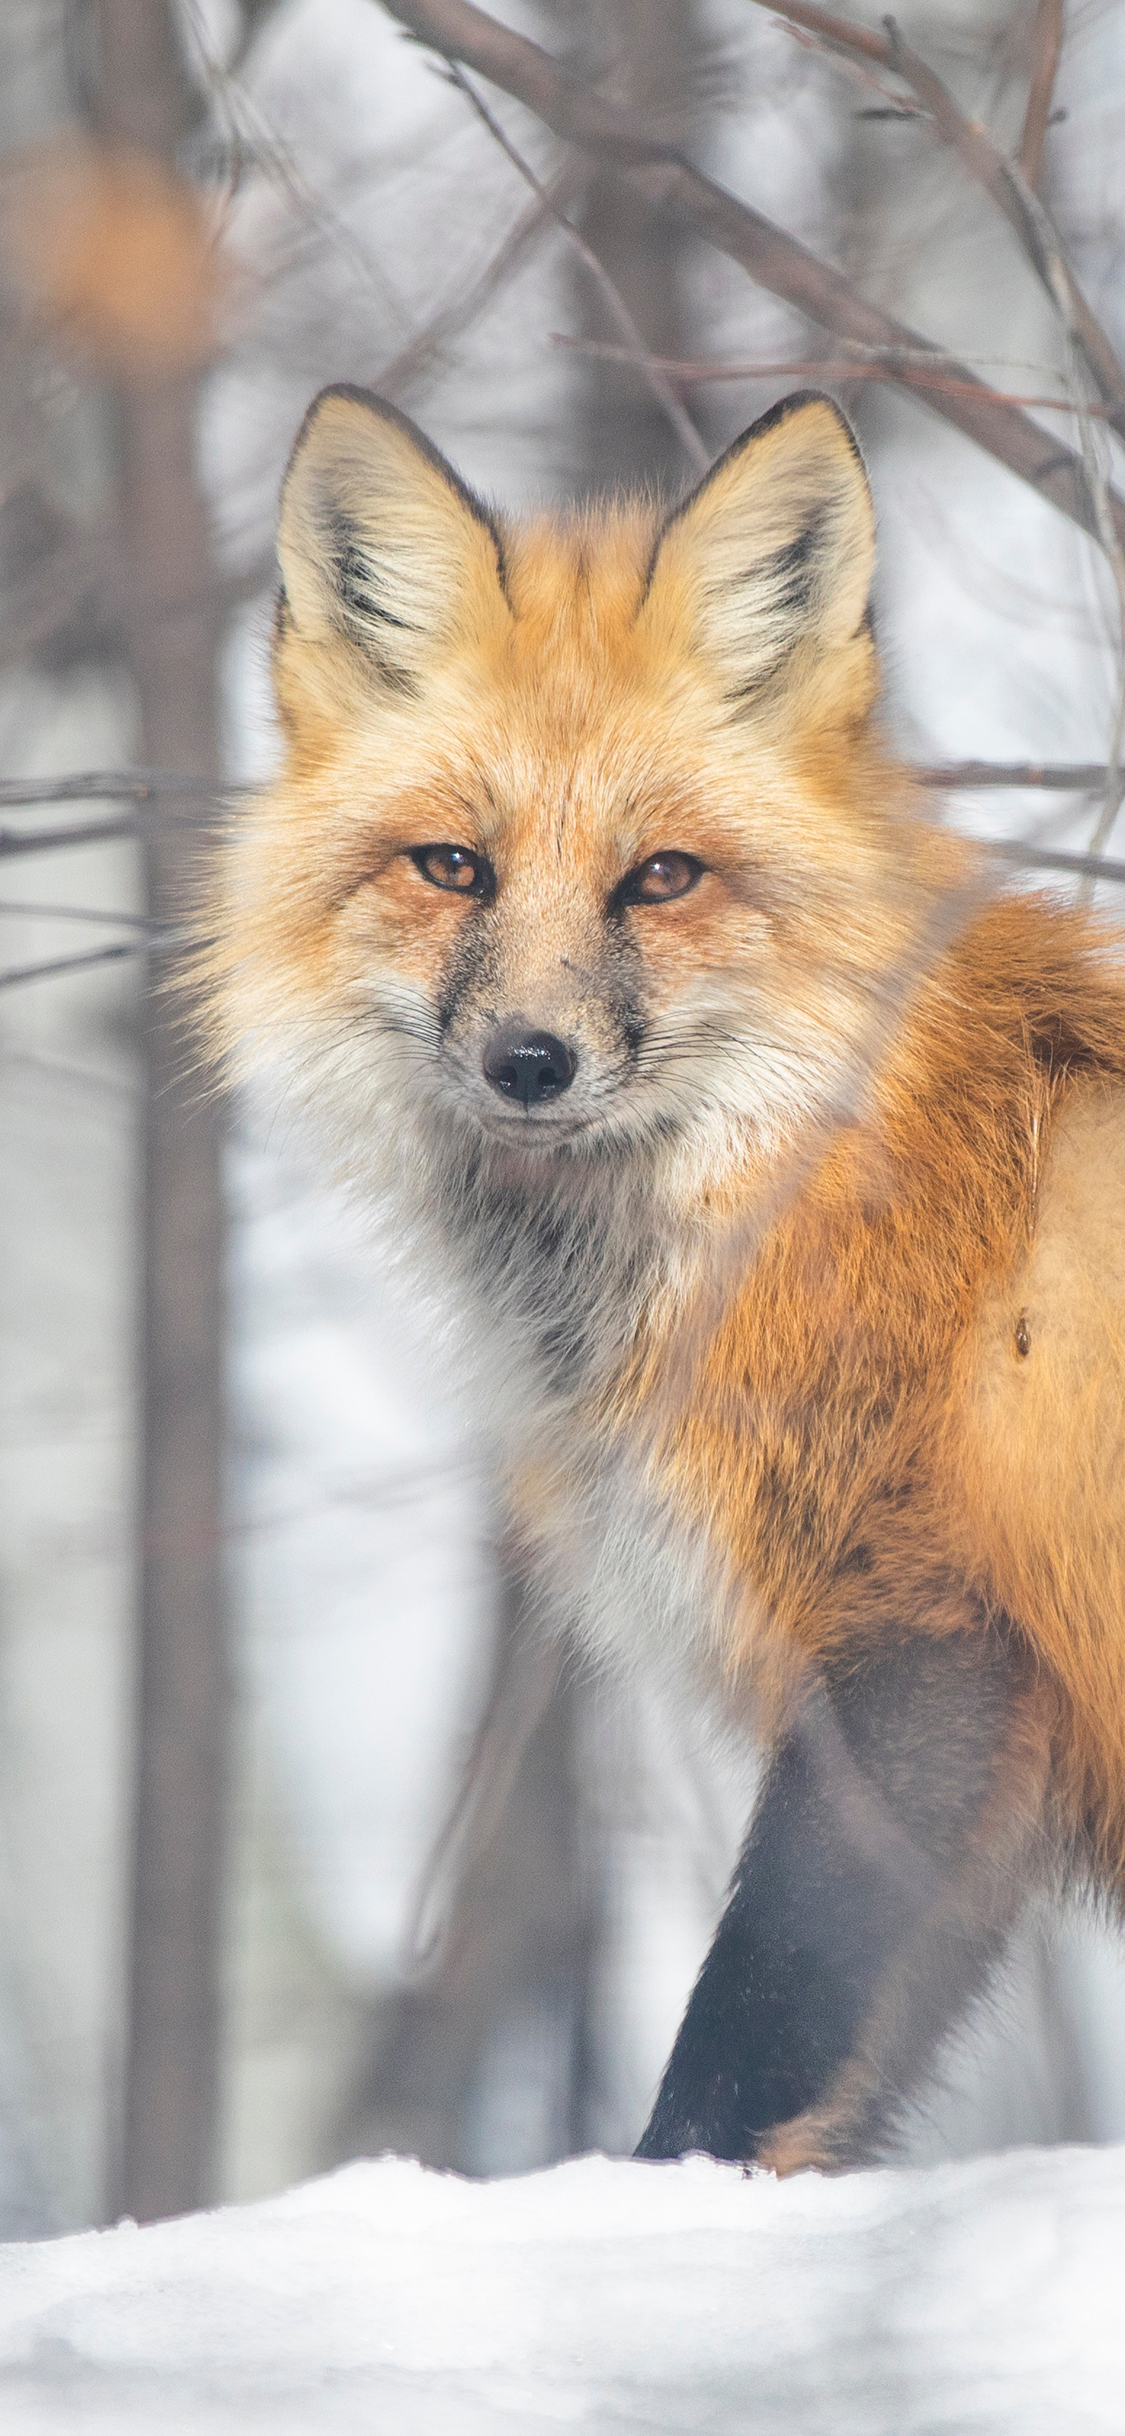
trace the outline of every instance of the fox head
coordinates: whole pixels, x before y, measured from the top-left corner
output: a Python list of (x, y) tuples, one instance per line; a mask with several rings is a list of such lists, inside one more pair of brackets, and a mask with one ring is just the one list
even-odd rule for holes
[(945, 870), (941, 836), (911, 814), (872, 717), (878, 679), (869, 608), (874, 552), (873, 505), (858, 448), (837, 406), (814, 394), (789, 398), (753, 426), (670, 514), (641, 501), (520, 525), (492, 514), (401, 414), (367, 393), (337, 386), (316, 399), (299, 434), (282, 490), (274, 674), (284, 747), (281, 775), (234, 832), (217, 909), (220, 1022), (228, 1038), (264, 1044), (347, 1141), (347, 1158), (393, 1165), (421, 1142), (538, 1182), (622, 1159), (690, 1165), (707, 1190), (730, 1159), (760, 1158), (839, 1098), (842, 1080), (862, 1062), (885, 975), (904, 969)]

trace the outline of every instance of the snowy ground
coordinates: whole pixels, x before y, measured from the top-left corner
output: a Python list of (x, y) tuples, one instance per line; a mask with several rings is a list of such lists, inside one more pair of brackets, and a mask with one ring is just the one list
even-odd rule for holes
[(0, 2419), (11, 2436), (54, 2436), (55, 2430), (176, 2432), (357, 2431), (378, 2436), (478, 2436), (478, 2431), (690, 2431), (692, 2436), (872, 2436), (1083, 2435), (1125, 2424), (1125, 2149), (1029, 2151), (926, 2171), (776, 2182), (698, 2159), (663, 2167), (586, 2158), (525, 2179), (472, 2184), (393, 2159), (354, 2165), (281, 2198), (137, 2231), (133, 2226), (0, 2250)]

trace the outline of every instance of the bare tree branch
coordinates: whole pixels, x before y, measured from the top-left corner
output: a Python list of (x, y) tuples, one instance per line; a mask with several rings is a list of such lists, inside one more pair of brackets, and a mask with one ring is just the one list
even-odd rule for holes
[(0, 972), (0, 990), (49, 978), (53, 978), (132, 957), (143, 953), (145, 941), (131, 940), (81, 953)]
[[(896, 381), (902, 357), (887, 350), (862, 356), (850, 348), (832, 356), (773, 362), (744, 359), (679, 359), (646, 355), (644, 362), (671, 377), (696, 384), (769, 377), (812, 378), (840, 381)], [(1077, 405), (1071, 396), (1031, 395), (994, 389), (992, 394), (1006, 403), (1069, 414), (1089, 413), (1104, 419), (1111, 410), (1101, 405)], [(552, 332), (552, 343), (580, 354), (627, 363), (642, 361), (628, 347)], [(953, 379), (940, 383), (934, 378), (933, 387), (943, 386), (950, 394), (964, 394), (964, 386)], [(949, 358), (950, 363), (960, 363), (961, 359)]]
[(258, 792), (253, 785), (224, 782), (220, 787), (168, 771), (145, 770), (78, 773), (50, 781), (0, 780), (0, 808), (38, 807), (55, 803), (103, 801), (137, 804), (139, 810), (110, 818), (33, 829), (0, 826), (0, 860), (145, 834), (157, 812), (161, 824), (181, 822), (198, 827), (199, 815), (186, 807), (193, 803), (211, 803), (218, 813), (225, 802)]
[(880, 107), (867, 106), (856, 114), (860, 118), (910, 121), (929, 116), (915, 99), (909, 99), (861, 61), (850, 48), (844, 49), (835, 41), (805, 28), (790, 14), (786, 15), (787, 28), (799, 46), (813, 53), (826, 54), (837, 73), (866, 92), (878, 96)]
[(1018, 154), (1019, 163), (1029, 186), (1035, 190), (1039, 184), (1042, 162), (1042, 152), (1063, 40), (1064, 0), (1039, 0), (1033, 37), (1033, 69), (1024, 126)]
[(1121, 764), (1125, 735), (1125, 549), (1113, 512), (1109, 469), (1103, 444), (1092, 423), (1086, 373), (1097, 377), (1084, 337), (1082, 301), (1069, 270), (1055, 225), (1015, 162), (1008, 165), (1009, 181), (1022, 203), (1029, 227), (1034, 231), (1042, 253), (1043, 274), (1065, 332), (1067, 376), (1079, 425), (1082, 460), (1098, 538), (1116, 591), (1118, 668), (1117, 699), (1111, 733), (1102, 808), (1090, 842), (1090, 855), (1098, 858), (1107, 843), (1119, 811), (1122, 796)]
[(812, 0), (759, 0), (771, 13), (800, 28), (819, 37), (825, 43), (865, 58), (883, 67), (894, 65), (888, 38), (818, 5)]
[(231, 794), (248, 791), (238, 786), (216, 788), (210, 782), (170, 771), (139, 768), (130, 770), (82, 772), (48, 780), (0, 780), (0, 806), (40, 805), (58, 802), (108, 800), (143, 802), (166, 796), (195, 800), (214, 799), (218, 793)]
[(711, 453), (662, 368), (647, 350), (640, 330), (619, 289), (595, 251), (565, 215), (478, 94), (466, 74), (452, 59), (446, 63), (453, 83), (464, 96), (565, 237), (597, 285), (612, 318), (621, 331), (629, 349), (629, 358), (643, 373), (696, 472), (706, 472), (711, 462)]
[[(948, 362), (944, 352), (858, 295), (845, 278), (763, 216), (695, 169), (684, 155), (654, 132), (642, 114), (594, 94), (534, 43), (499, 24), (469, 0), (382, 0), (382, 6), (420, 40), (446, 58), (456, 58), (526, 104), (565, 140), (634, 177), (651, 203), (679, 216), (748, 271), (755, 281), (843, 339), (898, 354), (897, 385), (913, 392), (1087, 531), (1096, 534), (1096, 517), (1081, 459), (959, 366), (964, 393), (940, 388), (927, 368), (926, 357), (939, 356), (944, 370)], [(1114, 495), (1113, 517), (1125, 538), (1125, 502)]]
[(25, 918), (86, 923), (130, 929), (151, 934), (162, 926), (151, 917), (130, 912), (13, 899), (0, 902), (0, 918)]
[(1105, 763), (1051, 764), (1028, 762), (1005, 763), (968, 759), (959, 762), (916, 767), (914, 774), (919, 783), (929, 787), (972, 791), (1012, 788), (1031, 788), (1054, 792), (1093, 792), (1103, 790), (1107, 776)]
[(1125, 861), (1109, 859), (1092, 852), (1079, 853), (1058, 849), (1037, 848), (1014, 841), (995, 841), (989, 841), (989, 851), (1014, 864), (1032, 869), (1052, 870), (1080, 877), (1088, 887), (1098, 880), (1121, 884), (1125, 882)]
[[(1036, 273), (1055, 302), (1055, 291), (1038, 215), (1028, 210), (1027, 181), (1021, 165), (1011, 162), (978, 123), (967, 118), (942, 80), (904, 41), (892, 16), (885, 18), (886, 34), (876, 34), (808, 0), (758, 0), (771, 14), (820, 37), (826, 45), (869, 59), (901, 76), (975, 180), (992, 196), (1015, 230)], [(1111, 344), (1066, 265), (1065, 274), (1071, 294), (1071, 313), (1078, 341), (1117, 428), (1125, 435), (1125, 373)], [(1061, 27), (1061, 0), (1041, 0), (1040, 17), (1057, 7)], [(1044, 125), (1057, 56), (1056, 50), (1044, 107)], [(1055, 251), (1063, 252), (1055, 234)]]
[(446, 346), (468, 326), (520, 267), (539, 235), (574, 203), (588, 182), (584, 164), (571, 162), (557, 179), (546, 187), (543, 201), (536, 200), (517, 220), (477, 278), (449, 303), (441, 307), (378, 374), (380, 393), (393, 397), (408, 390)]
[(22, 832), (0, 827), (0, 860), (12, 859), (29, 854), (105, 842), (137, 834), (136, 818), (126, 816), (120, 819), (93, 822), (69, 826)]
[(1060, 238), (1017, 164), (1007, 159), (981, 126), (966, 117), (940, 78), (904, 41), (893, 18), (887, 17), (888, 62), (929, 110), (937, 127), (978, 183), (989, 193), (1012, 225), (1035, 272), (1054, 303), (1059, 304), (1059, 268), (1067, 290), (1068, 317), (1076, 342), (1109, 409), (1114, 426), (1125, 437), (1125, 372), (1107, 335), (1089, 307), (1065, 259)]

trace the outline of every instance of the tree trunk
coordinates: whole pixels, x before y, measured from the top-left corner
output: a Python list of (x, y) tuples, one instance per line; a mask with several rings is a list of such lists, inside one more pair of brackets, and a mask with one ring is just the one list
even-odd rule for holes
[[(613, 280), (648, 348), (657, 356), (680, 359), (689, 351), (682, 278), (691, 242), (625, 180), (605, 171), (592, 179), (582, 220), (583, 234)], [(694, 0), (614, 0), (594, 13), (596, 36), (609, 72), (604, 89), (614, 98), (644, 110), (674, 143), (686, 141), (689, 127), (693, 52), (697, 42)], [(688, 471), (680, 442), (643, 373), (623, 364), (593, 359), (588, 366), (584, 401), (586, 476), (591, 487), (605, 492), (650, 480), (674, 497)], [(576, 269), (585, 336), (620, 345), (622, 335), (586, 270)]]
[[(189, 2209), (212, 2197), (217, 2108), (219, 1946), (226, 1693), (226, 1638), (222, 1568), (222, 1229), (218, 1113), (191, 1065), (158, 946), (150, 953), (143, 1004), (144, 1079), (141, 1361), (141, 1527), (131, 1951), (119, 2205), (141, 2220)], [(119, 395), (121, 525), (129, 657), (138, 689), (144, 761), (193, 778), (217, 779), (216, 658), (219, 633), (208, 521), (195, 470), (197, 386), (194, 376), (136, 375)], [(198, 108), (181, 59), (169, 0), (100, 0), (97, 93), (101, 134), (170, 162)], [(146, 835), (147, 910), (156, 922), (182, 920), (198, 882), (202, 837), (193, 827), (189, 802), (168, 798)]]

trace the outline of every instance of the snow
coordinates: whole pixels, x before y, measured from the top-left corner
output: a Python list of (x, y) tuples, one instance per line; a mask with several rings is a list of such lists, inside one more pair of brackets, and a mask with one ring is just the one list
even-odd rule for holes
[(473, 2184), (396, 2158), (357, 2164), (276, 2199), (138, 2230), (134, 2225), (0, 2250), (0, 2419), (9, 2436), (242, 2431), (362, 2431), (367, 2436), (477, 2436), (477, 2431), (690, 2431), (692, 2436), (919, 2436), (1120, 2431), (1125, 2417), (1125, 2149), (1025, 2151), (932, 2170), (776, 2181), (697, 2158), (665, 2167), (587, 2157), (520, 2179)]

